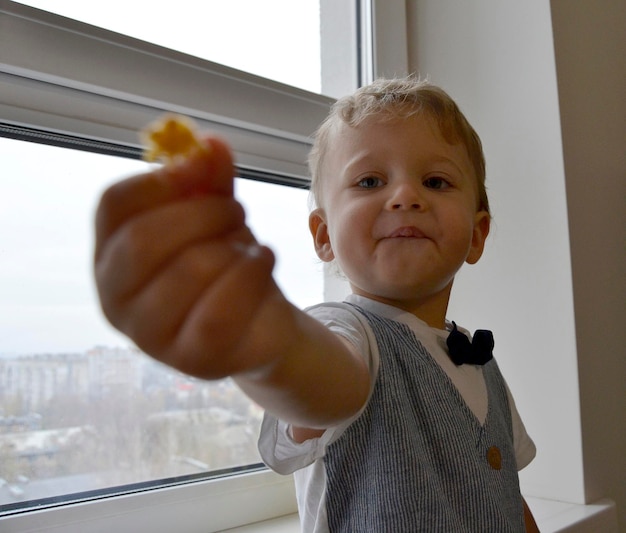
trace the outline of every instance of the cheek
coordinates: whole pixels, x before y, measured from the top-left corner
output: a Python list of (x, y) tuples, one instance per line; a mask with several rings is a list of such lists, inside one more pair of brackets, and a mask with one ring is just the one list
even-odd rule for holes
[(462, 255), (467, 253), (471, 246), (473, 238), (474, 222), (474, 216), (469, 213), (461, 213), (458, 211), (452, 211), (446, 219), (446, 223), (440, 226), (449, 244), (457, 254)]
[(346, 208), (340, 210), (329, 222), (330, 237), (335, 255), (346, 256), (350, 259), (359, 254), (365, 251), (371, 234), (369, 221), (364, 213), (360, 213), (357, 209), (350, 209)]

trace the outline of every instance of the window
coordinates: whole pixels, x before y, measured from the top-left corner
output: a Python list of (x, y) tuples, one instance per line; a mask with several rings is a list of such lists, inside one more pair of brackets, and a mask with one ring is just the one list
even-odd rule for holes
[[(290, 198), (281, 203), (298, 203), (305, 209), (306, 160), (311, 134), (327, 112), (332, 99), (165, 48), (5, 0), (0, 0), (0, 121), (11, 140), (4, 139), (2, 149), (14, 154), (27, 149), (29, 163), (45, 161), (47, 168), (62, 153), (63, 167), (77, 169), (79, 160), (92, 169), (89, 180), (77, 180), (72, 185), (80, 190), (82, 201), (71, 209), (74, 220), (84, 220), (98, 190), (106, 180), (134, 170), (141, 164), (118, 154), (137, 155), (137, 130), (164, 111), (180, 112), (194, 117), (203, 127), (228, 137), (243, 175), (256, 180), (242, 179), (237, 191), (249, 207), (254, 225), (266, 218), (254, 215), (254, 206), (262, 188), (274, 187)], [(179, 526), (180, 511), (189, 521), (217, 530), (295, 511), (290, 480), (262, 470), (236, 476), (196, 480), (192, 471), (210, 463), (182, 449), (172, 464), (176, 481), (156, 490), (145, 490), (150, 479), (170, 474), (142, 475), (133, 482), (118, 479), (108, 484), (125, 483), (123, 489), (132, 491), (66, 506), (67, 494), (58, 496), (45, 513), (14, 513), (0, 518), (4, 528), (62, 527), (64, 531), (87, 531), (87, 523), (108, 529), (151, 526), (152, 531), (170, 531)], [(320, 1), (321, 20), (336, 28), (342, 19), (348, 26), (329, 35), (328, 25), (321, 24), (322, 81), (337, 94), (353, 89), (356, 81), (356, 20), (355, 3)], [(190, 398), (199, 384), (173, 374), (167, 374), (146, 359), (128, 357), (122, 339), (109, 337), (105, 345), (110, 348), (96, 350), (90, 363), (98, 370), (98, 362), (107, 359), (107, 379), (100, 379), (100, 393), (128, 387), (128, 374), (149, 383), (175, 380), (182, 398)], [(76, 348), (51, 348), (51, 355), (68, 352), (63, 370), (50, 371), (57, 361), (29, 361), (29, 371), (21, 372), (24, 382), (41, 384), (36, 400), (41, 403), (72, 369), (86, 368)], [(82, 250), (67, 246), (69, 239), (58, 240), (47, 223), (44, 229), (51, 237), (42, 248), (47, 265), (74, 255), (84, 260), (91, 224), (68, 223), (61, 205), (48, 212), (55, 221), (66, 221), (68, 233), (82, 230)], [(99, 435), (80, 421), (48, 436), (70, 449), (92, 450)], [(32, 180), (18, 181), (16, 173), (8, 177), (12, 188), (19, 184), (17, 196), (31, 188), (32, 202), (49, 186), (68, 187), (73, 177), (52, 178), (36, 173), (49, 180), (37, 186)], [(0, 487), (21, 503), (33, 498), (34, 480), (16, 470), (15, 475)], [(91, 305), (73, 290), (76, 286), (93, 298), (89, 278), (83, 270), (80, 279), (61, 274), (58, 286), (72, 289), (72, 297), (85, 309)], [(166, 440), (176, 432), (162, 430), (180, 423), (164, 411), (148, 414), (153, 434)], [(34, 411), (10, 422), (32, 432), (43, 431), (44, 421)], [(85, 453), (66, 470), (54, 474), (84, 475), (89, 453)], [(18, 295), (20, 288), (32, 296), (35, 287), (31, 282), (13, 286), (4, 284), (2, 290)], [(96, 176), (92, 171), (105, 160), (121, 170)], [(66, 307), (66, 321), (86, 321), (93, 309), (83, 315)], [(44, 146), (15, 139), (44, 135), (53, 146)], [(36, 467), (60, 468), (58, 463), (39, 457)], [(35, 251), (13, 242), (23, 260)], [(3, 363), (17, 355), (21, 348), (6, 348)], [(321, 279), (318, 263), (296, 266), (296, 270), (313, 269)], [(319, 300), (319, 295), (302, 295), (301, 306)], [(58, 265), (44, 272), (52, 281), (61, 269)], [(4, 365), (5, 375), (16, 375), (16, 365)], [(268, 241), (271, 231), (259, 229), (262, 240)], [(288, 269), (284, 275), (284, 289), (290, 285)], [(32, 329), (21, 338), (33, 342)], [(24, 449), (25, 442), (12, 442), (14, 448)], [(86, 483), (81, 490), (102, 490)], [(67, 290), (55, 297), (65, 303)], [(254, 406), (241, 411), (255, 416)], [(196, 394), (198, 402), (212, 391)], [(81, 148), (81, 152), (60, 147), (67, 145)], [(75, 339), (83, 335), (83, 328), (76, 328)], [(58, 402), (56, 411), (69, 416)], [(51, 336), (63, 337), (62, 327)], [(281, 186), (267, 184), (268, 179), (280, 182)], [(26, 225), (35, 221), (23, 216)], [(127, 383), (115, 379), (123, 374)], [(132, 457), (132, 444), (126, 452)], [(225, 413), (214, 411), (216, 418)], [(39, 288), (44, 280), (36, 279)]]
[[(0, 224), (3, 236), (3, 260), (0, 265), (0, 451), (0, 513), (64, 499), (68, 500), (120, 491), (119, 486), (150, 486), (157, 480), (193, 479), (197, 473), (223, 473), (261, 463), (255, 444), (262, 413), (230, 380), (203, 382), (175, 372), (144, 356), (103, 321), (94, 292), (91, 263), (93, 210), (103, 187), (117, 177), (144, 170), (148, 164), (119, 157), (0, 138), (0, 154), (4, 170), (0, 179)], [(322, 270), (314, 256), (307, 230), (307, 191), (302, 187), (291, 187), (247, 179), (237, 179), (237, 194), (247, 208), (249, 224), (277, 253), (276, 279), (291, 300), (302, 307), (322, 300)]]

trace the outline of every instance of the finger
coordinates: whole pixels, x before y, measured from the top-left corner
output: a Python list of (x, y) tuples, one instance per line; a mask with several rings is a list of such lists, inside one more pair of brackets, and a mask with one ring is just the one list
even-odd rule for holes
[(228, 242), (218, 241), (209, 243), (203, 242), (189, 247), (175, 257), (144, 287), (126, 303), (120, 307), (116, 317), (122, 331), (134, 340), (147, 353), (158, 354), (172, 344), (188, 315), (206, 288), (219, 281), (220, 276), (238, 262), (245, 251), (243, 246)]
[(215, 137), (206, 137), (203, 141), (208, 149), (195, 151), (192, 156), (175, 165), (165, 167), (118, 182), (106, 190), (102, 196), (96, 212), (95, 222), (96, 228), (96, 257), (98, 257), (103, 244), (118, 227), (130, 218), (140, 213), (177, 200), (193, 196), (214, 194), (224, 196), (233, 196), (234, 169), (231, 151), (227, 144)]
[[(205, 136), (201, 140), (205, 150), (194, 151), (190, 157), (183, 161), (181, 165), (163, 166), (162, 171), (166, 180), (170, 181), (176, 192), (185, 196), (200, 194), (213, 194), (227, 196), (232, 196), (234, 191), (234, 184), (235, 168), (233, 162), (232, 151), (226, 142), (217, 137)], [(182, 172), (178, 171), (182, 166)]]
[[(241, 239), (248, 244), (253, 240), (244, 223), (244, 214), (242, 206), (232, 198), (203, 197), (182, 202), (173, 203), (138, 215), (121, 227), (109, 238), (95, 262), (95, 275), (105, 314), (133, 296), (176, 256), (195, 243), (217, 239)], [(204, 259), (210, 262), (212, 258), (208, 257)]]
[(261, 363), (250, 350), (239, 350), (242, 346), (247, 345), (247, 335), (254, 329), (253, 324), (270, 293), (278, 291), (271, 274), (275, 259), (270, 249), (259, 246), (254, 246), (247, 249), (233, 265), (220, 277), (219, 282), (208, 287), (199, 297), (182, 324), (171, 354), (187, 354), (186, 358), (176, 360), (175, 366), (180, 370), (205, 379), (215, 379), (241, 372)]

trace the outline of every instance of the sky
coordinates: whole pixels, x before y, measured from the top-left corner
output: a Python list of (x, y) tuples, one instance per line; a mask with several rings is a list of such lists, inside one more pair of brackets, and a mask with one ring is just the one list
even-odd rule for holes
[[(3, 162), (3, 171), (0, 177), (0, 309), (0, 355), (40, 353), (81, 352), (97, 345), (126, 346), (130, 343), (108, 326), (99, 309), (94, 287), (92, 268), (94, 210), (100, 195), (106, 185), (147, 167), (143, 162), (8, 139), (0, 138), (0, 158)], [(314, 252), (308, 229), (307, 191), (238, 179), (236, 194), (247, 210), (248, 222), (260, 241), (271, 246), (277, 254), (276, 278), (287, 296), (301, 307), (319, 302), (322, 298), (322, 267)]]
[[(92, 275), (93, 213), (100, 194), (106, 185), (146, 167), (143, 162), (0, 138), (0, 159), (3, 163), (0, 187), (0, 356), (39, 353), (82, 352), (96, 345), (125, 346), (131, 343), (107, 324), (98, 307)], [(21, 2), (124, 33), (313, 91), (320, 91), (318, 0), (229, 0), (177, 1), (177, 10), (154, 10), (158, 2), (109, 0), (106, 4), (71, 0), (42, 0)], [(322, 267), (315, 255), (308, 231), (307, 191), (243, 181), (236, 191), (248, 211), (248, 220), (260, 241), (273, 247), (279, 257), (275, 275), (287, 296), (299, 306), (311, 305), (322, 300)], [(297, 23), (286, 24), (287, 18)]]

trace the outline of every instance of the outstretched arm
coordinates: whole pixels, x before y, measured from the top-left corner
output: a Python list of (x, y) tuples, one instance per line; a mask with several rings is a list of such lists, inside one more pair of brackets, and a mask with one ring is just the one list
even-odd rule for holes
[(359, 355), (330, 331), (287, 301), (272, 278), (274, 258), (270, 250), (259, 245), (246, 225), (243, 209), (233, 196), (233, 164), (229, 148), (219, 139), (207, 138), (202, 141), (207, 149), (196, 151), (182, 162), (117, 183), (103, 194), (96, 216), (95, 274), (100, 299), (105, 314), (114, 326), (127, 335), (145, 352), (167, 364), (196, 377), (214, 379), (231, 376), (252, 399), (276, 415), (296, 425), (311, 428), (322, 428), (353, 415), (365, 402), (369, 388), (368, 370)]

